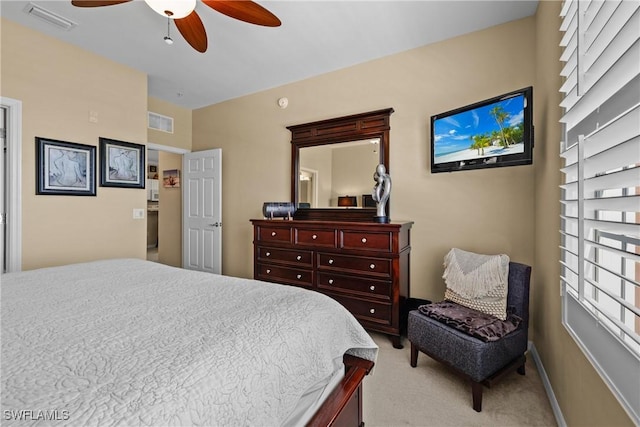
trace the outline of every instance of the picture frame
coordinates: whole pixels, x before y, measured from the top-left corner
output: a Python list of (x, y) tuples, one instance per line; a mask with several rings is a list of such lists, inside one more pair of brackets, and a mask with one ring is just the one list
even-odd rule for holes
[(36, 137), (36, 195), (62, 195), (85, 196), (96, 196), (96, 147), (92, 146), (40, 137)]
[(171, 170), (163, 170), (163, 186), (166, 188), (180, 188), (180, 169), (173, 169)]
[(100, 186), (107, 187), (134, 188), (145, 189), (145, 146), (141, 144), (136, 144), (107, 138), (99, 137), (100, 159)]

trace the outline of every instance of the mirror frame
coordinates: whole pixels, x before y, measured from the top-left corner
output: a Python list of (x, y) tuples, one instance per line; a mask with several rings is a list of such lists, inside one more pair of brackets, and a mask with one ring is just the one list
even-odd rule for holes
[[(297, 208), (299, 197), (299, 188), (300, 148), (334, 144), (367, 139), (380, 138), (379, 163), (383, 164), (389, 173), (390, 116), (394, 112), (393, 108), (380, 110), (286, 127), (291, 133), (291, 200)], [(376, 208), (363, 208), (354, 209), (338, 208), (308, 208), (296, 209), (293, 219), (310, 220), (335, 220), (358, 221), (372, 221), (376, 213)], [(389, 215), (389, 202), (387, 202), (387, 215)], [(371, 170), (372, 178), (375, 170)]]

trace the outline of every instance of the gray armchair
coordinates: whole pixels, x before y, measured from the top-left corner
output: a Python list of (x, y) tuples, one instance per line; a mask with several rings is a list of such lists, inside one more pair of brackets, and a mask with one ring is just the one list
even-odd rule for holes
[(522, 319), (517, 329), (495, 341), (486, 342), (425, 315), (417, 310), (409, 312), (407, 333), (411, 346), (411, 366), (416, 368), (418, 353), (420, 351), (447, 365), (471, 381), (473, 406), (477, 412), (481, 412), (483, 386), (490, 387), (492, 383), (513, 370), (517, 370), (519, 374), (524, 375), (528, 341), (529, 295), (531, 267), (523, 264), (509, 262), (507, 311), (514, 314)]

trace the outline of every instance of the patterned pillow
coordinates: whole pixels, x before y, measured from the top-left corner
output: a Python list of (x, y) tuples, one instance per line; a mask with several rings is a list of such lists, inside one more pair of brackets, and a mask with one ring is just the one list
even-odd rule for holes
[(505, 321), (507, 317), (506, 309), (507, 303), (509, 257), (505, 254), (495, 255), (484, 255), (453, 248), (445, 257), (444, 263), (445, 269), (443, 276), (446, 284), (445, 299), (494, 316)]

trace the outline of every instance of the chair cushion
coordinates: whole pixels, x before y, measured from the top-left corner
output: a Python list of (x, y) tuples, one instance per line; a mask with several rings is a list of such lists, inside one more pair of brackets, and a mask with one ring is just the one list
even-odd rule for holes
[(501, 320), (494, 316), (448, 301), (443, 301), (417, 307), (421, 313), (486, 342), (491, 341), (495, 341), (507, 334), (515, 330), (521, 322), (520, 318), (511, 314), (507, 315), (507, 320)]
[(508, 287), (509, 258), (506, 254), (494, 255), (484, 255), (453, 248), (445, 257), (444, 263), (445, 267), (443, 278), (446, 284), (445, 299), (496, 317), (502, 320), (506, 320), (507, 295)]

